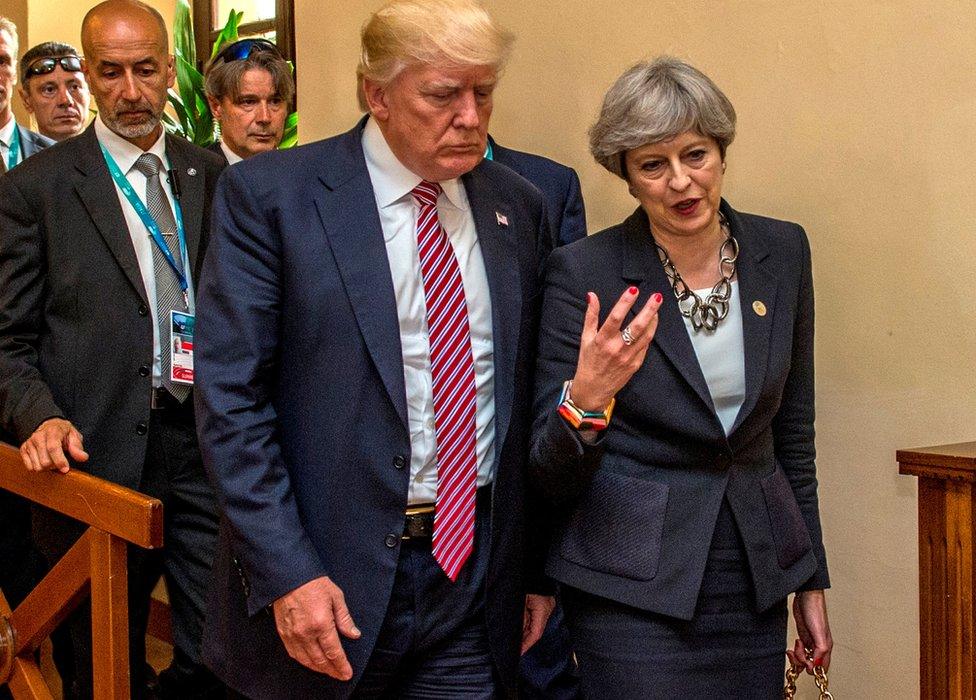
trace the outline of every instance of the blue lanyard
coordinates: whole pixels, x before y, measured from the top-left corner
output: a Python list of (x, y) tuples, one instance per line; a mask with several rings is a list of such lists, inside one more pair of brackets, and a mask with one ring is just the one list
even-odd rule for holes
[[(146, 227), (155, 243), (178, 279), (187, 309), (189, 309), (189, 303), (188, 280), (186, 275), (177, 264), (164, 239), (157, 223), (142, 201), (135, 193), (130, 183), (103, 144), (99, 143), (100, 147), (107, 165), (115, 183), (121, 190)], [(184, 261), (188, 260), (181, 207), (178, 199), (174, 198), (173, 203), (181, 256)]]
[(493, 160), (493, 149), (492, 145), (490, 141), (488, 141), (484, 158), (488, 160)]
[(14, 123), (13, 134), (8, 150), (7, 165), (7, 170), (9, 171), (18, 164), (20, 148), (20, 137), (19, 128), (16, 123)]

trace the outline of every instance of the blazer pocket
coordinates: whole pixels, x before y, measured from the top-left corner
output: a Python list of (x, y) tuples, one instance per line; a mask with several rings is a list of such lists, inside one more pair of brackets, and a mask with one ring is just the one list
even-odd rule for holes
[(660, 483), (600, 470), (595, 475), (588, 490), (582, 497), (563, 532), (558, 552), (562, 558), (587, 568), (634, 580), (651, 580), (656, 574), (660, 552), (663, 526), (667, 507), (669, 487)]
[(783, 569), (789, 568), (812, 549), (812, 542), (806, 524), (785, 474), (780, 467), (776, 466), (773, 473), (763, 478), (761, 484), (776, 550), (778, 565)]

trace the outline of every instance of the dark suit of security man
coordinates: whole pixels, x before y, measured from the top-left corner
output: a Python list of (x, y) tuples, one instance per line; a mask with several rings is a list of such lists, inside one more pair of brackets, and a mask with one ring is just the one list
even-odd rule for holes
[[(216, 156), (162, 131), (160, 118), (174, 75), (163, 19), (147, 5), (130, 0), (110, 0), (91, 9), (82, 26), (86, 74), (101, 115), (82, 135), (49, 148), (0, 178), (0, 427), (16, 439), (28, 469), (65, 471), (74, 467), (163, 500), (166, 548), (157, 552), (129, 551), (131, 681), (134, 695), (143, 695), (146, 685), (144, 640), (150, 591), (164, 572), (173, 612), (174, 662), (159, 678), (163, 696), (198, 697), (217, 685), (199, 660), (204, 597), (216, 535), (216, 507), (196, 446), (191, 387), (170, 380), (166, 292), (179, 287), (135, 202), (149, 208), (164, 241), (184, 238), (185, 246), (166, 243), (188, 286), (172, 311), (193, 312), (194, 286), (209, 237), (210, 201), (223, 163)], [(45, 555), (53, 564), (81, 533), (80, 525), (45, 511), (35, 516), (35, 535)], [(66, 679), (67, 695), (83, 697), (91, 693), (90, 634), (83, 608), (71, 621), (75, 679)], [(121, 171), (116, 179), (109, 168), (114, 164)]]

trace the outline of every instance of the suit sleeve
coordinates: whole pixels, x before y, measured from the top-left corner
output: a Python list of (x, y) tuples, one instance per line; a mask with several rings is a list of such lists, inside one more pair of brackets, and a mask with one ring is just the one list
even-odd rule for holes
[(601, 441), (593, 445), (583, 442), (576, 431), (561, 418), (556, 410), (563, 383), (575, 374), (586, 307), (586, 289), (575, 258), (565, 249), (557, 249), (550, 257), (545, 276), (545, 291), (541, 315), (535, 388), (533, 442), (530, 457), (530, 474), (538, 489), (552, 502), (557, 505), (574, 500), (584, 489), (599, 466), (602, 453)]
[(201, 275), (197, 309), (196, 368), (197, 374), (195, 395), (201, 451), (223, 513), (230, 527), (234, 552), (249, 581), (248, 612), (252, 615), (306, 582), (327, 574), (301, 522), (289, 474), (276, 433), (277, 414), (272, 399), (277, 366), (281, 304), (281, 242), (271, 213), (261, 210), (262, 197), (237, 169), (227, 169), (217, 185), (213, 211), (213, 232)]
[(801, 590), (824, 589), (830, 586), (819, 512), (815, 459), (814, 424), (815, 417), (814, 356), (814, 302), (810, 248), (805, 232), (798, 226), (801, 245), (801, 279), (793, 342), (791, 368), (785, 384), (781, 404), (772, 424), (775, 454), (788, 479), (810, 535), (819, 566), (813, 577), (802, 586)]
[(0, 427), (19, 443), (25, 441), (42, 421), (54, 417), (64, 417), (38, 367), (38, 343), (44, 321), (43, 316), (45, 288), (47, 269), (39, 224), (34, 214), (35, 210), (14, 183), (10, 175), (0, 176)]
[(558, 245), (565, 245), (586, 237), (587, 233), (584, 205), (579, 178), (575, 170), (570, 170), (570, 176), (568, 180), (568, 187), (558, 235)]

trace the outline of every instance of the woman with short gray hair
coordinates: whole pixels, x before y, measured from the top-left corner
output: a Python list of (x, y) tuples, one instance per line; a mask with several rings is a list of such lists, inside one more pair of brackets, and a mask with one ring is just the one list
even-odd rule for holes
[(729, 100), (707, 76), (678, 58), (665, 57), (631, 67), (610, 87), (589, 139), (595, 160), (626, 182), (640, 206), (624, 222), (552, 253), (548, 266), (540, 332), (535, 431), (531, 468), (534, 480), (560, 514), (546, 570), (560, 585), (587, 696), (630, 698), (717, 697), (775, 698), (782, 693), (789, 594), (795, 593), (793, 609), (799, 639), (787, 653), (793, 667), (828, 668), (832, 646), (824, 594), (829, 582), (819, 516), (814, 441), (813, 296), (809, 243), (801, 226), (736, 211), (721, 197), (727, 150), (735, 135), (736, 114)]

